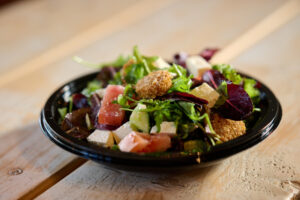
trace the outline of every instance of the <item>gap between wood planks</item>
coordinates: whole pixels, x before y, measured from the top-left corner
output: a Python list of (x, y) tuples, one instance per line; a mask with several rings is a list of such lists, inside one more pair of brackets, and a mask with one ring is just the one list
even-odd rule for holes
[(74, 158), (74, 159), (59, 170), (43, 181), (39, 184), (37, 185), (25, 194), (18, 199), (22, 200), (33, 199), (41, 194), (48, 189), (54, 185), (62, 179), (71, 173), (86, 162), (88, 161), (82, 158), (78, 157), (76, 158)]
[[(287, 2), (264, 19), (230, 44), (214, 57), (215, 58), (211, 61), (215, 63), (227, 62), (236, 57), (274, 31), (290, 21), (300, 13), (300, 0), (293, 0)], [(30, 73), (26, 70), (32, 71), (36, 70), (58, 59), (62, 58), (79, 49), (113, 32), (121, 29), (136, 21), (134, 19), (120, 28), (114, 27), (112, 32), (107, 32), (97, 37), (97, 34), (104, 25), (111, 26), (109, 23), (114, 22), (118, 17), (111, 21), (102, 23), (84, 33), (73, 38), (62, 45), (47, 51), (50, 55), (43, 54), (40, 62), (39, 59), (35, 59), (29, 62), (25, 65), (25, 70), (20, 71), (26, 74)], [(75, 159), (63, 167), (58, 171), (46, 179), (24, 195), (19, 199), (32, 199), (38, 196), (61, 180), (65, 177), (84, 164), (87, 161), (79, 157)], [(10, 73), (8, 77), (0, 82), (0, 87), (5, 84), (25, 74), (18, 73), (15, 77)], [(81, 37), (92, 37), (87, 41), (83, 41)], [(167, 5), (166, 3), (161, 5), (161, 7)], [(139, 6), (143, 6), (146, 4), (139, 4)], [(34, 64), (31, 68), (29, 64)], [(127, 12), (125, 11), (121, 16)], [(148, 16), (151, 13), (147, 13)], [(54, 52), (58, 50), (58, 53)], [(132, 8), (127, 9), (131, 10)]]

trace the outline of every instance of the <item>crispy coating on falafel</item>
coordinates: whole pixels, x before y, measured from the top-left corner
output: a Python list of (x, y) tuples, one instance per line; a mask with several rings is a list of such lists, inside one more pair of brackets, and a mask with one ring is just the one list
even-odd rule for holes
[(152, 72), (138, 81), (136, 85), (136, 93), (137, 91), (139, 97), (142, 98), (155, 98), (155, 97), (164, 95), (171, 87), (172, 85), (172, 79), (171, 75), (168, 71), (162, 70), (158, 70), (160, 71), (156, 71)]
[(224, 142), (231, 140), (244, 134), (245, 134), (246, 130), (246, 127), (244, 122), (242, 121), (233, 121), (235, 120), (226, 119), (221, 117), (217, 114), (212, 114), (211, 117), (211, 123), (215, 132), (219, 135), (221, 140)]

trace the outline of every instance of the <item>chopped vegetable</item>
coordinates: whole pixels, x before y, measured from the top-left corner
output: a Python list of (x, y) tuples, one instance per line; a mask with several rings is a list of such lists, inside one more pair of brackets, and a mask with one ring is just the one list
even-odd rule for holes
[(201, 58), (202, 57), (207, 61), (211, 60), (211, 58), (220, 50), (217, 48), (207, 48), (203, 50), (200, 54)]
[(205, 71), (210, 69), (211, 67), (211, 65), (203, 58), (199, 56), (192, 56), (188, 58), (187, 57), (186, 64), (187, 68), (191, 74), (195, 77), (198, 77), (200, 71)]
[(96, 130), (90, 135), (87, 138), (88, 141), (97, 145), (109, 147), (112, 147), (114, 144), (114, 140), (113, 135), (111, 131), (100, 130)]
[(184, 150), (190, 152), (202, 152), (200, 153), (206, 152), (208, 151), (208, 147), (206, 143), (204, 141), (200, 140), (191, 140), (184, 142)]
[(196, 96), (197, 97), (204, 99), (208, 101), (208, 107), (211, 108), (213, 107), (215, 103), (218, 99), (220, 95), (220, 94), (206, 83), (204, 83), (199, 86), (191, 90), (191, 94)]
[(161, 152), (165, 151), (169, 148), (171, 147), (171, 140), (169, 136), (165, 134), (151, 135), (143, 133), (136, 132), (132, 132), (123, 139), (120, 141), (119, 146), (120, 150), (126, 152), (143, 152), (147, 153), (154, 152)]
[(86, 96), (89, 97), (97, 90), (101, 88), (102, 86), (101, 87), (101, 82), (97, 81), (99, 80), (94, 80), (89, 82), (88, 82), (87, 86), (81, 93)]
[(143, 111), (143, 110), (147, 109), (146, 105), (139, 103), (135, 108), (131, 114), (130, 116), (129, 123), (130, 121), (130, 126), (133, 130), (137, 131), (141, 131), (144, 133), (149, 133), (150, 129), (150, 121), (148, 113)]
[(60, 119), (63, 120), (64, 120), (65, 117), (67, 113), (67, 108), (65, 107), (61, 108), (58, 108), (58, 111), (60, 115)]
[(98, 122), (99, 124), (103, 124), (115, 126), (119, 126), (123, 124), (122, 123), (125, 117), (125, 111), (124, 111), (120, 109), (120, 105), (114, 103), (114, 102), (118, 97), (118, 96), (124, 92), (124, 87), (122, 86), (109, 85), (106, 89), (105, 95), (102, 101), (100, 109), (98, 116)]
[(88, 67), (100, 69), (107, 66), (111, 66), (118, 67), (122, 66), (127, 62), (129, 58), (127, 56), (127, 58), (121, 55), (114, 61), (105, 63), (97, 64), (91, 63), (77, 56), (75, 56), (74, 55), (73, 60), (76, 62), (83, 65)]
[(212, 68), (212, 69), (220, 71), (224, 76), (225, 78), (229, 80), (233, 83), (236, 84), (240, 84), (242, 81), (242, 77), (238, 74), (236, 70), (231, 67), (230, 65), (222, 64), (220, 65), (214, 65)]
[(174, 56), (174, 63), (169, 63), (160, 57), (142, 55), (135, 45), (131, 55), (125, 57), (121, 56), (112, 62), (101, 64), (92, 64), (78, 57), (73, 58), (76, 62), (99, 69), (99, 73), (94, 80), (91, 80), (81, 92), (72, 94), (69, 99), (65, 99), (58, 110), (60, 117), (61, 128), (68, 134), (76, 138), (83, 140), (118, 151), (147, 154), (152, 156), (173, 151), (190, 154), (195, 153), (199, 155), (208, 151), (214, 146), (245, 134), (246, 128), (244, 120), (254, 117), (253, 112), (259, 110), (260, 92), (256, 81), (241, 75), (229, 65), (224, 64), (212, 66), (207, 62), (219, 49), (205, 49), (200, 55), (192, 56), (185, 53), (179, 53)]
[(247, 92), (253, 103), (253, 104), (257, 104), (260, 100), (260, 93), (258, 89), (256, 88), (255, 87), (257, 83), (255, 80), (249, 78), (245, 78), (243, 79), (244, 83), (244, 90)]
[(230, 83), (231, 84), (227, 84), (227, 89), (228, 97), (224, 104), (220, 105), (216, 108), (218, 112), (222, 117), (234, 120), (241, 120), (245, 119), (252, 113), (253, 109), (253, 105), (251, 100), (249, 96), (245, 91), (242, 86)]

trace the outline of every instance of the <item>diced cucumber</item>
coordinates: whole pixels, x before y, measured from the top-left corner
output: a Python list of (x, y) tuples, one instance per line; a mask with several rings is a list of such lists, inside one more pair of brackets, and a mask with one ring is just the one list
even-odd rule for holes
[(150, 127), (149, 119), (149, 115), (147, 112), (139, 111), (142, 109), (146, 109), (146, 105), (144, 105), (139, 103), (133, 111), (131, 115), (129, 120), (131, 128), (136, 131), (140, 131), (144, 133), (149, 133)]

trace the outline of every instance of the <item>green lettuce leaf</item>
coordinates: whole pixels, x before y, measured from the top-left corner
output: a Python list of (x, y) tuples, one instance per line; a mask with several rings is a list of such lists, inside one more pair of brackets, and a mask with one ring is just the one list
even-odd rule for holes
[(242, 77), (238, 74), (236, 70), (231, 67), (230, 65), (225, 64), (221, 64), (219, 65), (214, 65), (212, 68), (212, 69), (220, 71), (224, 76), (227, 79), (231, 81), (235, 84), (240, 84), (242, 81)]
[(175, 92), (175, 91), (180, 92), (189, 92), (193, 82), (192, 82), (191, 78), (194, 77), (191, 75), (187, 77), (187, 73), (186, 69), (185, 69), (179, 65), (174, 64), (167, 70), (170, 72), (176, 74), (176, 79), (175, 77), (172, 81), (172, 86), (168, 91), (168, 93)]
[(93, 81), (88, 82), (87, 87), (84, 89), (83, 89), (81, 93), (86, 96), (89, 97), (97, 90), (101, 88), (102, 88), (101, 83), (101, 82), (97, 80), (93, 80)]
[(260, 100), (260, 92), (256, 87), (255, 89), (256, 82), (255, 80), (248, 78), (244, 78), (244, 90), (247, 92), (253, 103), (253, 104), (257, 104)]
[(120, 67), (124, 65), (124, 64), (128, 62), (129, 58), (130, 57), (125, 57), (122, 55), (120, 55), (116, 60), (109, 62), (100, 63), (100, 64), (91, 63), (87, 61), (80, 57), (76, 56), (73, 57), (73, 60), (76, 62), (85, 66), (93, 68), (100, 69), (106, 66)]
[(67, 113), (68, 109), (67, 107), (62, 107), (64, 108), (58, 108), (58, 113), (60, 114), (60, 118), (62, 122), (63, 121)]

